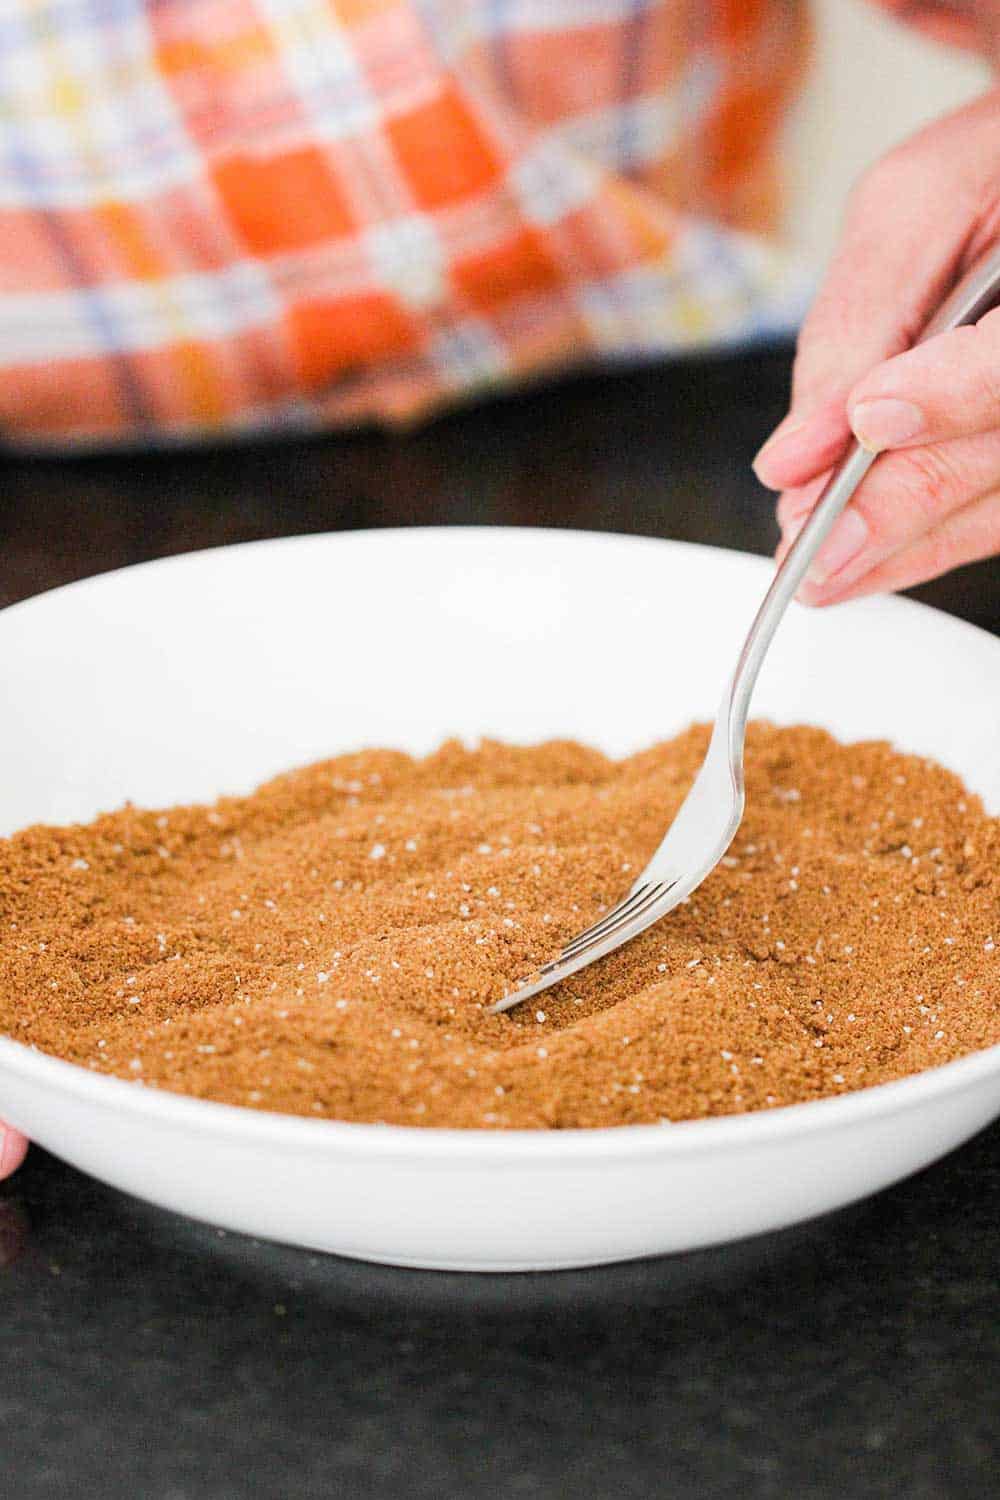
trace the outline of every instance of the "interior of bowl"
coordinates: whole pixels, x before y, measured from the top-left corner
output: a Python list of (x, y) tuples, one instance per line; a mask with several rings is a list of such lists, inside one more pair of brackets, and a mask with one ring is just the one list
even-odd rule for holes
[[(679, 543), (566, 531), (426, 528), (298, 538), (222, 549), (125, 570), (50, 593), (0, 614), (0, 697), (8, 709), (0, 760), (0, 833), (37, 821), (83, 820), (128, 800), (155, 806), (248, 790), (272, 773), (344, 750), (376, 744), (426, 752), (449, 736), (489, 736), (523, 742), (570, 736), (620, 755), (667, 737), (696, 719), (710, 719), (771, 571), (767, 560)], [(844, 739), (881, 737), (956, 769), (993, 810), (1000, 809), (1000, 641), (906, 600), (875, 599), (820, 612), (792, 606), (765, 665), (753, 703), (754, 716), (823, 725)]]

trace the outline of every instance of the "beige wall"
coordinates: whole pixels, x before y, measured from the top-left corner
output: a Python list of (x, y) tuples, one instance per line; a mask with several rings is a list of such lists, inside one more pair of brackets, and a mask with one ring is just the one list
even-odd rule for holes
[(929, 119), (959, 104), (981, 90), (989, 77), (984, 65), (960, 53), (933, 45), (882, 16), (862, 0), (812, 0), (818, 34), (816, 65), (806, 93), (789, 124), (789, 241), (814, 265), (825, 261), (833, 244), (843, 202), (851, 183), (866, 164)]

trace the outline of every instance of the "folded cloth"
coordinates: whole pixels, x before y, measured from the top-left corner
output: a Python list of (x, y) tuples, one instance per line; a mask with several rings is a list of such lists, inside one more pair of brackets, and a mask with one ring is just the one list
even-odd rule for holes
[(784, 108), (801, 74), (809, 39), (803, 0), (5, 0), (0, 18), (0, 432), (13, 444), (71, 447), (182, 440), (276, 428), (410, 422), (450, 402), (558, 367), (744, 341), (791, 324), (802, 301), (802, 279), (770, 238), (778, 205), (775, 143)]

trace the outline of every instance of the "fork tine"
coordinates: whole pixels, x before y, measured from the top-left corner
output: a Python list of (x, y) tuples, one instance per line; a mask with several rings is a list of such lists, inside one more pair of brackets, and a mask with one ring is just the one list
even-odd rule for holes
[(558, 956), (556, 963), (563, 962), (610, 936), (633, 919), (639, 916), (653, 904), (664, 894), (666, 888), (658, 883), (643, 887), (636, 900), (622, 903), (615, 920), (599, 924), (594, 928), (580, 934), (564, 947)]
[(655, 910), (663, 899), (678, 883), (676, 879), (668, 882), (648, 884), (641, 889), (641, 899), (612, 925), (589, 937), (585, 943), (581, 943), (582, 933), (553, 960), (536, 970), (537, 977), (504, 996), (488, 1009), (495, 1014), (505, 1011), (558, 982), (589, 963), (591, 949), (599, 949), (597, 956), (613, 950), (618, 944), (620, 931), (631, 929), (631, 936), (635, 936), (657, 918)]
[(635, 888), (621, 901), (596, 922), (576, 935), (563, 949), (563, 953), (596, 935), (599, 931), (616, 923), (622, 915), (638, 902), (649, 887), (649, 882)]

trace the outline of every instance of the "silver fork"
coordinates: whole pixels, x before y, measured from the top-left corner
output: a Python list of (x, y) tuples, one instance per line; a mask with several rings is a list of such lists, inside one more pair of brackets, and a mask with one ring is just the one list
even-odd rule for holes
[[(765, 656), (778, 626), (819, 548), (878, 455), (855, 443), (833, 476), (777, 572), (752, 623), (720, 706), (706, 757), (691, 788), (654, 855), (625, 898), (598, 921), (572, 939), (555, 958), (541, 966), (535, 978), (489, 1007), (499, 1013), (521, 1003), (622, 946), (683, 902), (711, 872), (727, 850), (739, 826), (744, 808), (743, 750), (751, 696)], [(924, 330), (919, 342), (939, 333), (976, 321), (1000, 299), (1000, 253), (998, 249), (975, 266), (959, 283)]]

